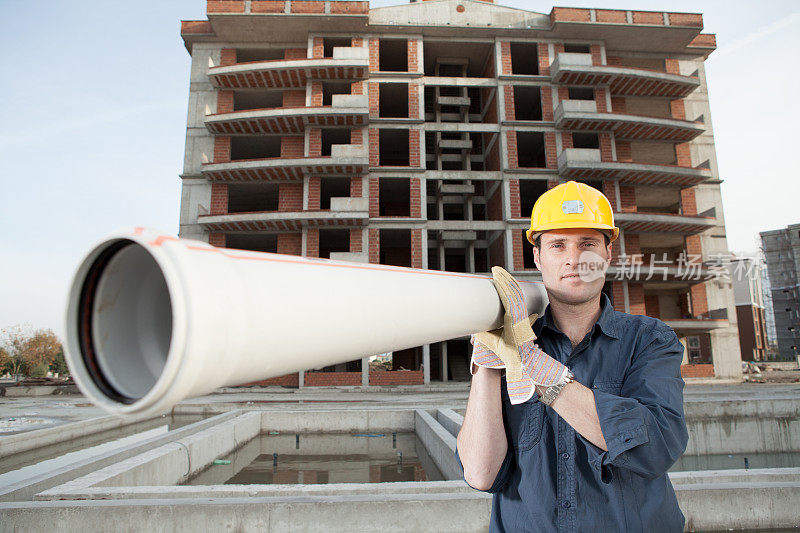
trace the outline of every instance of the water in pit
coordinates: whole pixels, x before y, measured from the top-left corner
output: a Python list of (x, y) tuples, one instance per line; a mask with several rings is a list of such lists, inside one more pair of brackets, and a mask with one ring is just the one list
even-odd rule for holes
[(432, 481), (444, 479), (415, 433), (410, 432), (372, 434), (261, 434), (230, 454), (219, 459), (230, 464), (213, 464), (187, 481), (185, 485), (255, 484), (315, 484), (338, 483), (370, 483), (408, 481)]

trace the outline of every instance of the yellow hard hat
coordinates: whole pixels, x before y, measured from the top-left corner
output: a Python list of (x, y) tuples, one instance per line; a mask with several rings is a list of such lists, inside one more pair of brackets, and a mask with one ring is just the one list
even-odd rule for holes
[(615, 226), (611, 204), (603, 193), (593, 187), (574, 181), (568, 181), (549, 190), (540, 196), (535, 203), (532, 211), (530, 229), (526, 231), (527, 240), (533, 244), (535, 239), (543, 232), (554, 229), (577, 228), (587, 228), (600, 230), (609, 235), (611, 243), (618, 237), (619, 229)]

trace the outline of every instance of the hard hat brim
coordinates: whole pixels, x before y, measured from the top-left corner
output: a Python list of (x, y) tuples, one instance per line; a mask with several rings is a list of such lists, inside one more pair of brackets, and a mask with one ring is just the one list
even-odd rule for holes
[(557, 229), (571, 229), (575, 228), (594, 229), (610, 233), (610, 242), (614, 242), (618, 238), (619, 232), (619, 228), (598, 223), (589, 223), (585, 221), (575, 221), (574, 223), (566, 222), (561, 222), (541, 225), (534, 231), (530, 229), (526, 231), (527, 240), (534, 245), (535, 236), (544, 232)]

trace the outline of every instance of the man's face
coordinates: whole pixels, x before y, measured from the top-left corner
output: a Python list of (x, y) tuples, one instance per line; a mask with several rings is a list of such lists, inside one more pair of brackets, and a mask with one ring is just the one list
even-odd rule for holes
[(605, 282), (605, 275), (611, 255), (611, 243), (606, 248), (604, 236), (599, 230), (576, 228), (553, 230), (543, 233), (540, 238), (540, 249), (534, 248), (534, 260), (542, 275), (549, 297), (573, 305), (583, 303), (596, 297), (600, 292)]

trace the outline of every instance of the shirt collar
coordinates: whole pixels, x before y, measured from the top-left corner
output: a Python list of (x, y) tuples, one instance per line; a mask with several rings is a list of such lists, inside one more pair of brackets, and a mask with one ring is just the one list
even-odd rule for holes
[[(596, 323), (602, 332), (608, 336), (615, 339), (619, 339), (614, 309), (609, 298), (605, 293), (601, 293), (601, 299), (600, 303), (602, 311)], [(553, 319), (550, 304), (548, 304), (546, 308), (543, 316), (536, 320), (533, 326), (534, 333), (538, 336), (540, 336), (542, 329), (546, 327), (555, 332), (560, 332)]]

